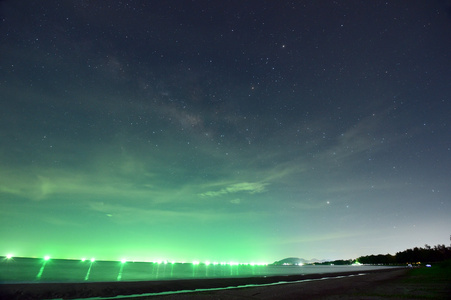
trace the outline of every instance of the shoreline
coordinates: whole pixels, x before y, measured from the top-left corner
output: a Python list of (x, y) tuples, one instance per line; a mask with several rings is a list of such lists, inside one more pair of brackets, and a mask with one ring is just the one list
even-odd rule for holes
[[(123, 294), (125, 296), (120, 298), (135, 297), (131, 295), (141, 295), (138, 299), (150, 299), (161, 298), (170, 299), (192, 297), (197, 298), (201, 296), (216, 294), (239, 294), (251, 289), (276, 290), (291, 290), (295, 285), (312, 286), (324, 285), (327, 281), (326, 286), (335, 286), (338, 281), (364, 282), (380, 278), (386, 278), (399, 277), (406, 273), (406, 268), (392, 268), (387, 269), (364, 271), (355, 271), (331, 273), (320, 273), (299, 275), (233, 278), (194, 279), (151, 281), (109, 282), (63, 283), (16, 283), (0, 284), (0, 299), (39, 299), (72, 298), (115, 297)], [(365, 274), (365, 276), (355, 276), (360, 274)]]

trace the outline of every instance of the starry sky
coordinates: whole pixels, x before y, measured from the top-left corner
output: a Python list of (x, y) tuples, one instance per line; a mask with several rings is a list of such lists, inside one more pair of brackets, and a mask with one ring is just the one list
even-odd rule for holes
[(308, 259), (345, 259), (372, 254), (392, 254), (415, 246), (449, 244), (451, 229), (451, 2), (442, 0), (420, 1), (180, 1), (84, 1), (80, 0), (18, 1), (0, 1), (0, 251), (20, 256), (76, 258), (155, 260), (273, 261), (293, 256)]

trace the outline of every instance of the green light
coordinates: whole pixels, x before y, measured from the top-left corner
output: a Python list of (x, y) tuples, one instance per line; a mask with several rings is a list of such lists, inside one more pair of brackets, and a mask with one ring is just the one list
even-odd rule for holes
[(12, 254), (7, 254), (6, 257), (6, 259), (10, 259), (14, 257), (13, 256)]
[(91, 260), (89, 261), (94, 262), (95, 260), (95, 258), (91, 258)]
[(87, 258), (82, 258), (81, 260), (83, 263), (86, 259)]
[(122, 259), (121, 262), (121, 263), (118, 275), (117, 277), (117, 281), (121, 281), (122, 277), (123, 269), (125, 265), (126, 261), (126, 259)]
[(205, 264), (206, 266), (210, 265), (210, 261), (206, 261)]
[(199, 261), (193, 261), (192, 264), (195, 265), (199, 265)]
[(90, 275), (91, 269), (93, 265), (93, 263), (95, 260), (93, 257), (91, 260), (91, 264), (90, 262), (89, 267), (87, 271), (86, 275), (84, 279), (86, 281), (88, 280)]
[(46, 265), (49, 260), (50, 260), (50, 256), (45, 256), (44, 258), (44, 262), (43, 262), (41, 267), (37, 275), (36, 274), (36, 279), (41, 279), (43, 273)]

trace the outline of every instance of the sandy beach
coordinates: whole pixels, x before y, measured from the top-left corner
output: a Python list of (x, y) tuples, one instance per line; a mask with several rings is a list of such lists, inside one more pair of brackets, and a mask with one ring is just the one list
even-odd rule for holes
[[(366, 297), (367, 294), (382, 295), (401, 295), (406, 288), (399, 285), (399, 279), (406, 275), (407, 269), (387, 269), (359, 272), (298, 275), (290, 276), (259, 277), (245, 278), (205, 279), (156, 281), (126, 282), (71, 283), (41, 283), (19, 284), (6, 284), (0, 285), (1, 299), (51, 299), (62, 298), (67, 299), (97, 297), (112, 297), (120, 295), (124, 295), (123, 299), (129, 299), (131, 295), (142, 294), (138, 299), (241, 299), (245, 298), (260, 299), (381, 299), (377, 297)], [(166, 292), (192, 290), (190, 292), (163, 294), (157, 294)], [(264, 285), (258, 286), (231, 288), (226, 287), (236, 287), (245, 285)], [(282, 281), (285, 283), (272, 285), (274, 283)], [(199, 291), (199, 289), (211, 289), (206, 291)]]

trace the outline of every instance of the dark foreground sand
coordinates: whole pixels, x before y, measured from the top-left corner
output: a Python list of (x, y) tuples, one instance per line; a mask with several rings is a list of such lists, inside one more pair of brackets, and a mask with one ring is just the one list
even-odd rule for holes
[[(73, 283), (9, 284), (0, 284), (0, 299), (50, 299), (61, 298), (68, 299), (94, 297), (111, 297), (119, 295), (126, 295), (156, 293), (174, 291), (233, 287), (254, 284), (269, 284), (282, 281), (287, 282), (282, 284), (228, 289), (190, 292), (173, 294), (145, 295), (136, 299), (275, 299), (377, 299), (384, 298), (384, 296), (403, 294), (396, 282), (406, 274), (406, 269), (383, 269), (370, 271), (339, 273), (299, 275), (266, 277), (182, 280), (134, 282)], [(367, 296), (369, 291), (373, 291), (372, 295), (382, 295), (381, 297)], [(328, 276), (330, 279), (321, 279)], [(302, 282), (294, 281), (307, 280)]]

